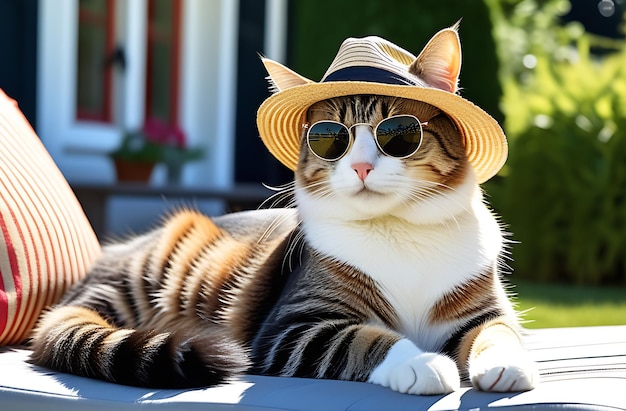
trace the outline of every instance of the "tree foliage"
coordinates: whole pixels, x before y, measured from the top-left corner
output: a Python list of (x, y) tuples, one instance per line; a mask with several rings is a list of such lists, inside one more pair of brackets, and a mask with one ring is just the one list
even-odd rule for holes
[[(626, 49), (621, 43), (593, 37), (575, 23), (564, 26), (558, 25), (558, 16), (567, 10), (562, 0), (538, 1), (526, 0), (521, 2), (486, 0), (492, 5), (501, 60), (509, 62), (502, 65), (500, 76), (504, 92), (502, 105), (505, 116), (505, 127), (510, 145), (508, 162), (500, 177), (487, 185), (492, 203), (510, 226), (514, 240), (520, 242), (512, 247), (513, 265), (518, 276), (535, 280), (575, 282), (579, 284), (626, 284)], [(599, 57), (591, 53), (591, 45), (601, 43), (606, 47), (614, 46), (614, 53)], [(513, 47), (503, 47), (507, 40), (521, 38)]]

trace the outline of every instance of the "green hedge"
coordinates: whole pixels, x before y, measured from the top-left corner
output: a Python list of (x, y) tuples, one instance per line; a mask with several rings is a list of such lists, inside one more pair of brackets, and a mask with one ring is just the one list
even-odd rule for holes
[[(590, 52), (590, 44), (600, 42), (574, 26), (564, 28), (554, 27), (548, 33), (546, 43), (553, 46), (548, 50), (537, 47), (533, 50), (536, 67), (511, 69), (502, 75), (503, 89), (503, 110), (506, 116), (505, 127), (510, 145), (508, 162), (500, 177), (486, 185), (491, 203), (502, 216), (512, 234), (512, 264), (518, 277), (535, 280), (584, 284), (626, 284), (626, 49), (623, 44), (604, 41), (604, 46), (614, 46), (617, 51), (605, 58), (594, 57)], [(575, 38), (575, 48), (553, 40), (568, 33)], [(506, 31), (500, 24), (501, 35)]]

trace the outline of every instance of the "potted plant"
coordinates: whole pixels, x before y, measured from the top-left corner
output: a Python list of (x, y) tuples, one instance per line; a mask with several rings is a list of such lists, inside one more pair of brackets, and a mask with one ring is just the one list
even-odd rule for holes
[(179, 182), (183, 166), (186, 162), (201, 159), (203, 152), (201, 148), (190, 148), (186, 146), (185, 134), (179, 127), (170, 125), (157, 119), (151, 119), (146, 122), (141, 130), (125, 132), (120, 145), (116, 150), (110, 153), (110, 157), (114, 160), (118, 181), (148, 181), (156, 164), (163, 163), (167, 166), (167, 179), (169, 183)]

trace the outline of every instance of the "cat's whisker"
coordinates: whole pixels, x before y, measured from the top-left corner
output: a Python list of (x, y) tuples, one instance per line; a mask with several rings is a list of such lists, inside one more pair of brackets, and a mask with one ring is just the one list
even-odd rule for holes
[[(294, 258), (294, 253), (299, 248), (298, 264), (302, 264), (302, 260), (304, 249), (305, 242), (304, 241), (304, 231), (297, 229), (292, 233), (293, 239), (289, 244), (289, 248), (287, 249), (283, 258), (282, 267), (284, 270), (286, 263), (290, 272), (293, 268), (292, 262)], [(298, 228), (301, 224), (299, 221)]]
[(295, 184), (295, 182), (290, 182), (280, 186), (274, 187), (264, 184), (263, 185), (267, 188), (276, 192), (263, 201), (259, 206), (258, 209), (267, 208), (277, 208), (281, 203), (285, 203), (284, 207), (291, 203), (290, 196), (293, 195)]
[(283, 224), (289, 221), (292, 217), (291, 213), (281, 213), (275, 217), (268, 225), (264, 232), (260, 235), (257, 241), (257, 245), (262, 243), (271, 237), (275, 230), (279, 229)]
[(312, 183), (302, 187), (295, 187), (295, 191), (303, 191), (317, 199), (322, 199), (327, 198), (333, 195), (333, 191), (331, 187), (324, 181)]
[(260, 244), (268, 239), (273, 233), (277, 229), (284, 223), (290, 219), (291, 215), (286, 213), (282, 213), (277, 216), (269, 223), (267, 228), (261, 235), (257, 241), (257, 244)]
[[(291, 182), (278, 188), (275, 188), (265, 185), (267, 188), (281, 190), (268, 198), (257, 208), (259, 209), (264, 208), (269, 201), (273, 201), (268, 208), (277, 208), (276, 205), (284, 201), (283, 208), (290, 208), (295, 205), (295, 201), (293, 198), (295, 183)], [(260, 243), (270, 237), (271, 235), (279, 226), (290, 218), (290, 214), (280, 214), (270, 223), (262, 235), (258, 239), (257, 243)]]

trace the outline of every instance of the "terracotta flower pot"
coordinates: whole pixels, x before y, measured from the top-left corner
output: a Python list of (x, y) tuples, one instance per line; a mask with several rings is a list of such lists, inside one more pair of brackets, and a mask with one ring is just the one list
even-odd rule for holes
[(154, 163), (144, 162), (134, 162), (122, 159), (116, 158), (115, 157), (114, 162), (118, 181), (127, 182), (149, 182), (153, 170), (155, 165)]

